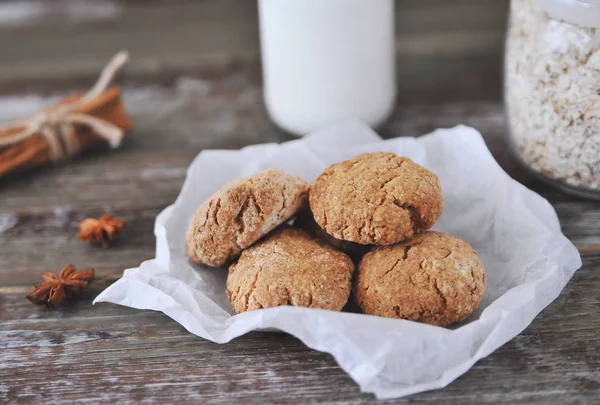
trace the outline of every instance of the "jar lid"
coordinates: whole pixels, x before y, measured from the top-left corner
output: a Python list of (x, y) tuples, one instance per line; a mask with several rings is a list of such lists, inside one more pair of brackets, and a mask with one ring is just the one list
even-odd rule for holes
[(540, 5), (551, 17), (584, 27), (592, 28), (595, 27), (600, 27), (600, 0), (539, 0)]

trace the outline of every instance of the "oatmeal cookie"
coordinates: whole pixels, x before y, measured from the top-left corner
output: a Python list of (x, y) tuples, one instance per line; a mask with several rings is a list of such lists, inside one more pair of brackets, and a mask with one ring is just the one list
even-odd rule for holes
[(440, 232), (427, 232), (403, 243), (377, 248), (365, 255), (360, 264), (354, 288), (354, 297), (364, 313), (384, 317), (405, 319), (434, 325), (447, 326), (465, 319), (479, 306), (484, 292), (486, 280), (484, 267), (476, 252), (467, 242)]
[(400, 157), (392, 153), (382, 152), (361, 155), (329, 167), (318, 177), (310, 193), (310, 206), (317, 224), (334, 238), (364, 244), (388, 245), (400, 242), (432, 227), (442, 213), (443, 203), (440, 184), (436, 175), (405, 157)]
[(304, 231), (287, 226), (283, 226), (264, 240), (244, 251), (236, 263), (230, 266), (227, 282), (227, 295), (236, 313), (284, 305), (289, 305), (340, 311), (348, 300), (351, 289), (351, 282), (354, 266), (349, 257), (323, 242), (311, 238)]
[(189, 226), (186, 238), (186, 251), (193, 261), (215, 267), (221, 266), (238, 256), (242, 250), (250, 246), (273, 229), (285, 222), (306, 205), (310, 185), (302, 179), (288, 174), (278, 169), (269, 169), (248, 177), (234, 181), (226, 185), (211, 197), (198, 209)]

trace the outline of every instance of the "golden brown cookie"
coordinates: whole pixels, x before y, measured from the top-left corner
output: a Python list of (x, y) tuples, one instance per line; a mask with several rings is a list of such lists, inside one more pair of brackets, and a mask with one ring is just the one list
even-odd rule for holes
[(486, 282), (485, 269), (475, 250), (465, 241), (440, 232), (427, 232), (400, 244), (376, 248), (364, 256), (360, 264), (354, 290), (355, 299), (364, 313), (384, 317), (406, 319), (441, 326), (448, 326), (469, 316), (479, 305), (483, 295)]
[(303, 180), (278, 169), (269, 169), (249, 177), (230, 182), (212, 196), (198, 209), (189, 226), (186, 238), (186, 251), (193, 261), (215, 267), (221, 266), (238, 256), (242, 250), (250, 246), (262, 237), (297, 213), (306, 204), (310, 185)]
[(443, 205), (440, 183), (436, 175), (405, 157), (400, 157), (392, 153), (381, 152), (361, 155), (329, 167), (318, 177), (310, 193), (310, 206), (316, 222), (329, 234), (338, 239), (364, 244), (388, 245), (402, 241), (433, 226), (442, 213)]
[(349, 257), (323, 242), (313, 239), (300, 229), (283, 226), (264, 240), (244, 251), (236, 263), (230, 266), (227, 282), (227, 294), (235, 312), (239, 313), (247, 311), (284, 305), (289, 305), (340, 311), (348, 300), (351, 289), (351, 282), (354, 265)]
[(302, 229), (312, 237), (323, 241), (347, 254), (355, 260), (359, 260), (371, 247), (370, 245), (363, 245), (352, 242), (336, 239), (323, 230), (315, 221), (312, 213), (308, 206), (306, 208), (300, 211), (294, 221), (293, 225), (298, 228)]

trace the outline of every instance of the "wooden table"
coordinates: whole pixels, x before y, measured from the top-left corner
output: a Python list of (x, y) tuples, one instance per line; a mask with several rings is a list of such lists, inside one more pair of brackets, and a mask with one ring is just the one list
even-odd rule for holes
[[(259, 142), (279, 142), (290, 139), (268, 121), (261, 99), (260, 71), (257, 53), (253, 2), (235, 2), (238, 8), (227, 8), (229, 2), (180, 2), (166, 14), (163, 2), (118, 3), (120, 18), (83, 27), (74, 23), (65, 27), (52, 19), (35, 22), (26, 28), (0, 25), (0, 48), (12, 59), (0, 58), (0, 118), (7, 118), (48, 101), (47, 97), (86, 87), (115, 48), (107, 46), (118, 32), (120, 41), (134, 51), (134, 59), (124, 78), (127, 104), (136, 125), (118, 152), (92, 154), (70, 164), (21, 177), (0, 187), (0, 403), (156, 402), (161, 403), (324, 403), (357, 404), (374, 402), (373, 396), (362, 393), (329, 355), (310, 350), (295, 338), (283, 334), (252, 333), (221, 346), (193, 336), (163, 314), (105, 304), (91, 305), (91, 300), (124, 270), (154, 256), (153, 224), (156, 215), (176, 198), (191, 160), (203, 148), (235, 148)], [(600, 204), (566, 196), (530, 178), (510, 157), (503, 138), (506, 127), (500, 95), (501, 47), (506, 1), (495, 1), (463, 0), (454, 5), (464, 13), (452, 23), (435, 24), (436, 29), (410, 31), (410, 23), (426, 25), (435, 9), (441, 15), (447, 12), (444, 1), (401, 1), (399, 38), (412, 38), (399, 44), (399, 104), (391, 119), (380, 132), (386, 137), (422, 135), (436, 128), (464, 123), (480, 130), (497, 160), (509, 174), (550, 200), (557, 211), (566, 235), (579, 247), (600, 245)], [(390, 403), (495, 404), (600, 403), (600, 253), (584, 254), (584, 263), (563, 292), (524, 332), (478, 364), (447, 388), (402, 399)], [(54, 311), (32, 305), (25, 298), (44, 271), (57, 271), (68, 263), (97, 269), (97, 278), (85, 298)], [(77, 223), (86, 216), (97, 216), (106, 211), (129, 222), (115, 248), (105, 250), (85, 245), (76, 239)], [(228, 34), (216, 44), (205, 39), (200, 46), (188, 35), (199, 19), (208, 19), (198, 30), (210, 30), (216, 14)], [(135, 36), (149, 27), (161, 27), (170, 37), (149, 47)], [(192, 46), (219, 47), (200, 59), (185, 50)], [(22, 48), (33, 49), (45, 41), (54, 48), (36, 58)], [(89, 34), (89, 46), (76, 35), (79, 31)], [(61, 63), (51, 55), (61, 54), (73, 63)], [(184, 18), (196, 12), (198, 19)]]

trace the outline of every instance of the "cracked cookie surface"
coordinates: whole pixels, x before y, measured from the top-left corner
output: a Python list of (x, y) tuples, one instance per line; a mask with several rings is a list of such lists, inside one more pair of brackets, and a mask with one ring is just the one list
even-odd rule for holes
[(465, 241), (443, 233), (429, 231), (403, 243), (377, 248), (365, 255), (360, 264), (353, 294), (363, 313), (385, 317), (404, 319), (442, 326), (447, 326), (465, 319), (478, 307), (483, 296), (486, 282), (485, 269), (475, 250)]
[(227, 282), (227, 295), (236, 313), (284, 305), (289, 305), (340, 311), (347, 302), (351, 291), (351, 283), (354, 266), (352, 260), (346, 255), (323, 242), (313, 239), (303, 231), (289, 226), (284, 226), (264, 240), (244, 251), (236, 263), (230, 266)]
[(248, 247), (275, 228), (285, 222), (306, 205), (310, 186), (306, 181), (277, 169), (269, 169), (248, 177), (230, 182), (206, 201), (197, 211), (190, 223), (186, 237), (186, 250), (192, 261), (215, 267), (221, 266), (238, 257), (242, 250)]
[(312, 237), (321, 240), (345, 253), (355, 260), (359, 260), (371, 247), (371, 245), (363, 245), (352, 242), (337, 239), (330, 235), (319, 226), (315, 221), (312, 213), (308, 207), (299, 212), (293, 224), (294, 226), (303, 230), (308, 233)]
[(330, 166), (318, 177), (310, 192), (310, 206), (317, 224), (334, 238), (364, 244), (388, 245), (402, 241), (432, 227), (442, 213), (443, 205), (440, 182), (436, 175), (405, 157), (400, 157), (392, 153), (381, 152), (362, 155)]

